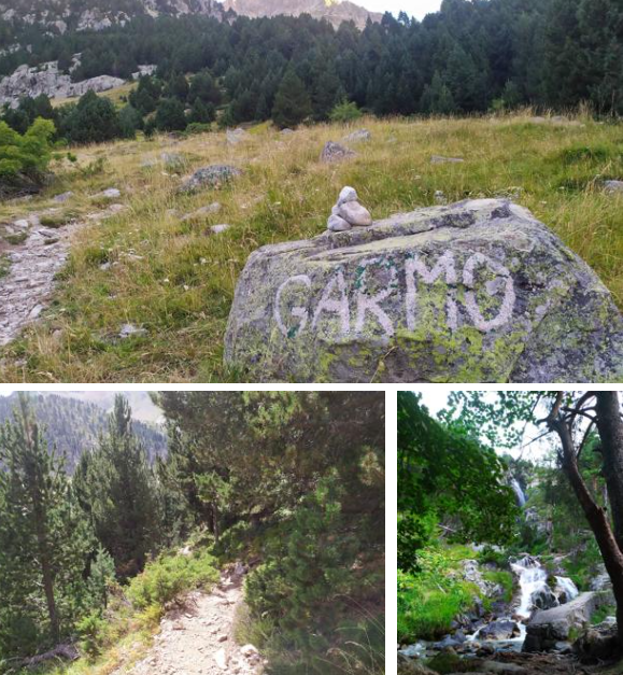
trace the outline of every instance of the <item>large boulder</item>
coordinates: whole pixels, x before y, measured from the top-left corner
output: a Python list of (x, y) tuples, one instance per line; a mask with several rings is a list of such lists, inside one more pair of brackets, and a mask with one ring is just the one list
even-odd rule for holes
[(549, 609), (536, 612), (530, 620), (527, 626), (527, 634), (523, 647), (523, 651), (530, 652), (545, 651), (554, 649), (558, 641), (568, 641), (572, 629), (579, 630), (588, 625), (595, 610), (609, 602), (610, 598), (608, 593), (585, 592), (581, 594), (571, 602)]
[(489, 623), (478, 632), (478, 640), (504, 640), (519, 636), (521, 634), (521, 630), (519, 626), (514, 620), (503, 619)]
[(237, 285), (225, 340), (225, 362), (255, 381), (406, 382), (618, 382), (623, 376), (623, 319), (607, 289), (588, 266), (525, 209), (504, 199), (468, 201), (396, 215), (364, 228), (325, 233), (313, 239), (266, 246), (252, 253)]

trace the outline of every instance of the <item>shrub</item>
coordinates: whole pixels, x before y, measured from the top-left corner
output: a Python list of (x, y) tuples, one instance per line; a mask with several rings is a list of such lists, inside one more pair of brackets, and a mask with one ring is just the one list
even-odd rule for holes
[(38, 118), (23, 136), (13, 130), (4, 122), (0, 120), (0, 198), (4, 198), (14, 193), (38, 191), (43, 185), (45, 174), (52, 158), (51, 139), (55, 132), (55, 126), (51, 121)]
[(97, 657), (101, 652), (105, 642), (105, 629), (108, 623), (101, 616), (99, 611), (93, 611), (78, 622), (76, 627), (81, 637), (80, 645), (81, 649), (89, 658), (93, 659)]
[(162, 607), (179, 596), (191, 590), (213, 582), (218, 579), (218, 572), (215, 566), (215, 559), (209, 554), (203, 552), (192, 556), (172, 555), (165, 555), (147, 565), (143, 573), (132, 580), (128, 589), (128, 596), (137, 609), (146, 609), (151, 606)]
[(331, 121), (339, 123), (346, 123), (354, 121), (360, 118), (362, 114), (355, 103), (344, 100), (333, 108), (329, 115)]
[(479, 593), (474, 585), (461, 580), (460, 576), (451, 573), (456, 563), (452, 550), (436, 549), (429, 548), (421, 551), (418, 556), (418, 574), (411, 574), (398, 571), (398, 634), (400, 642), (420, 638), (434, 638), (449, 632), (452, 620), (461, 612), (470, 609)]

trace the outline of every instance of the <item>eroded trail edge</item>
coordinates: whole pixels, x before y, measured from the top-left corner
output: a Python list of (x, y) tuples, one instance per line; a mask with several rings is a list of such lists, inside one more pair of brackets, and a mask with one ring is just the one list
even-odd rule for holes
[(127, 673), (134, 675), (219, 675), (227, 674), (246, 675), (258, 675), (263, 672), (263, 663), (257, 650), (251, 645), (240, 646), (234, 639), (234, 628), (236, 615), (243, 605), (243, 574), (235, 570), (222, 575), (220, 582), (211, 593), (197, 591), (188, 595), (183, 607), (170, 612), (161, 622), (160, 633), (155, 637), (154, 644), (145, 658), (129, 670), (117, 671), (116, 675)]

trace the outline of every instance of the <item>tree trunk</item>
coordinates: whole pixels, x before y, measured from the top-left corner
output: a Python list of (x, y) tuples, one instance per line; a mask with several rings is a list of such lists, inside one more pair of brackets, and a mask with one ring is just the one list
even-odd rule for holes
[(570, 430), (566, 422), (557, 419), (550, 421), (550, 425), (560, 436), (563, 450), (562, 457), (563, 470), (568, 478), (594, 534), (608, 573), (613, 586), (613, 591), (617, 607), (618, 629), (618, 643), (623, 646), (623, 554), (620, 550), (605, 510), (596, 503), (589, 491), (579, 470), (576, 452), (573, 443)]
[(23, 425), (26, 458), (25, 466), (30, 497), (33, 509), (34, 530), (36, 537), (44, 591), (50, 624), (52, 638), (57, 644), (60, 640), (60, 621), (55, 599), (53, 574), (50, 556), (50, 545), (48, 537), (47, 519), (48, 515), (44, 501), (45, 480), (41, 473), (41, 469), (37, 462), (36, 431), (32, 426), (25, 398), (20, 400)]
[(597, 425), (602, 444), (602, 451), (604, 462), (603, 471), (606, 482), (611, 514), (614, 526), (614, 534), (619, 548), (623, 553), (623, 423), (621, 416), (618, 392), (596, 392), (597, 402)]

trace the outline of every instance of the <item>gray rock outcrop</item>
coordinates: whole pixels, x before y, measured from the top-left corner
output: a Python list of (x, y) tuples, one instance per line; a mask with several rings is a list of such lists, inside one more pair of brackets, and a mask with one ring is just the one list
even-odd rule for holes
[(313, 239), (266, 246), (251, 254), (239, 280), (225, 338), (225, 361), (255, 381), (291, 381), (368, 382), (373, 379), (390, 382), (619, 382), (623, 374), (623, 319), (611, 296), (594, 272), (528, 211), (505, 199), (473, 200), (396, 215), (364, 228), (326, 233)]
[(124, 85), (124, 80), (107, 75), (103, 75), (78, 82), (72, 82), (71, 75), (59, 71), (57, 61), (52, 61), (30, 69), (27, 65), (22, 65), (14, 71), (12, 75), (6, 76), (0, 80), (0, 105), (7, 103), (14, 108), (20, 99), (29, 96), (33, 98), (43, 94), (53, 98), (67, 98), (83, 96), (87, 91), (102, 92)]
[(335, 162), (354, 157), (356, 153), (349, 149), (339, 144), (332, 141), (328, 141), (323, 148), (321, 155), (321, 161), (327, 163)]
[(546, 610), (540, 611), (533, 615), (527, 626), (527, 634), (522, 651), (530, 652), (545, 651), (555, 648), (556, 642), (567, 641), (572, 629), (580, 629), (588, 625), (595, 610), (609, 601), (609, 594), (605, 593), (586, 592), (581, 594), (571, 602)]
[(192, 193), (201, 189), (217, 187), (228, 182), (242, 173), (241, 170), (229, 165), (211, 165), (198, 170), (181, 185), (179, 191), (182, 193)]

